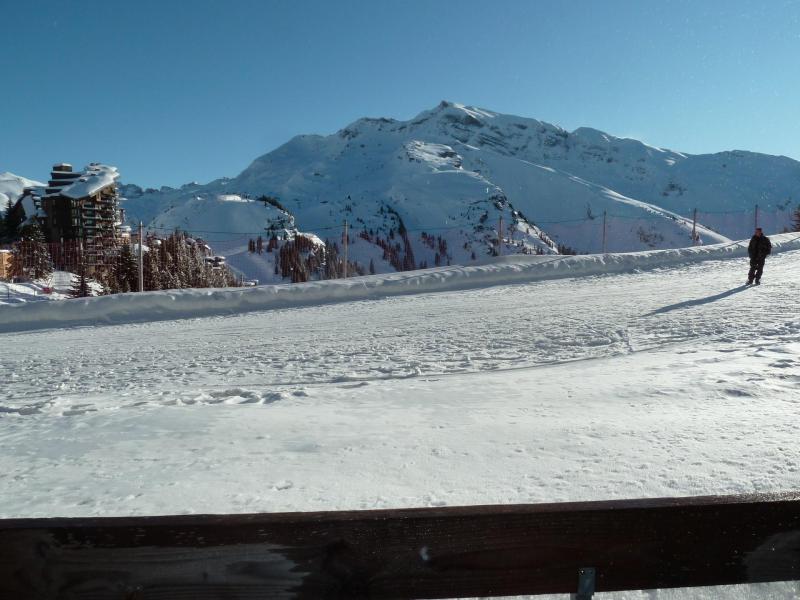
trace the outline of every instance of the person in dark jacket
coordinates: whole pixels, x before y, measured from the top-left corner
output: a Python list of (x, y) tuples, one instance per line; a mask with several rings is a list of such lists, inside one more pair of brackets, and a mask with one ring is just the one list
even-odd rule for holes
[(750, 268), (747, 283), (749, 286), (755, 279), (755, 284), (759, 286), (766, 258), (771, 252), (772, 246), (769, 238), (763, 235), (762, 228), (757, 227), (748, 247), (748, 252), (750, 260)]

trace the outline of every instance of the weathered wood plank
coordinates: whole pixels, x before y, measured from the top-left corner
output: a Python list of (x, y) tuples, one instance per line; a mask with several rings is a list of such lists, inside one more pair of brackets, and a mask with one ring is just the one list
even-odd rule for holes
[(115, 599), (386, 598), (441, 598), (575, 592), (579, 567), (597, 569), (597, 591), (715, 585), (800, 579), (800, 493), (752, 496), (682, 498), (600, 502), (339, 512), (65, 519), (21, 519), (0, 521), (0, 598)]

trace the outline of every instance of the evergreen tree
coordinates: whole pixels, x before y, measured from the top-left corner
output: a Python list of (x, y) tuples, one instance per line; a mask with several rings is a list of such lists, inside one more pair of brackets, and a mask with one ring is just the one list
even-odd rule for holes
[[(156, 239), (152, 237), (147, 240), (148, 251), (144, 255), (143, 265), (144, 279), (144, 290), (149, 291), (167, 289), (222, 287), (231, 287), (238, 286), (239, 282), (233, 273), (225, 266), (211, 265), (206, 262), (206, 253), (204, 244), (190, 238), (187, 233), (176, 231), (165, 239)], [(122, 246), (115, 269), (120, 291), (138, 290), (138, 259), (129, 246)]]
[(25, 273), (24, 254), (22, 246), (22, 242), (15, 242), (12, 247), (12, 252), (10, 272), (10, 277), (12, 281), (26, 277)]
[(52, 260), (42, 231), (37, 221), (32, 218), (20, 231), (21, 239), (16, 249), (15, 255), (13, 260), (18, 264), (17, 268), (21, 270), (16, 276), (40, 280), (48, 277), (52, 274), (53, 268)]
[(93, 295), (89, 285), (89, 281), (86, 275), (85, 268), (81, 267), (79, 272), (74, 280), (69, 293), (70, 298), (78, 298), (91, 296)]
[(209, 274), (207, 265), (205, 259), (205, 253), (200, 247), (195, 246), (189, 257), (191, 277), (190, 278), (190, 287), (203, 288), (209, 286)]
[(792, 218), (792, 223), (793, 231), (800, 232), (800, 206), (799, 204), (793, 213)]
[[(2, 213), (0, 213), (0, 241), (4, 241), (10, 238), (10, 235), (7, 231), (7, 226), (6, 224), (10, 208), (4, 208)], [(10, 207), (10, 198), (7, 205)]]
[(9, 201), (8, 206), (7, 219), (6, 226), (8, 231), (12, 238), (12, 239), (18, 237), (19, 230), (23, 223), (25, 217), (21, 211), (17, 211), (15, 215), (13, 208), (13, 204)]
[(154, 245), (155, 240), (150, 239), (147, 245), (149, 249), (145, 252), (143, 261), (144, 283), (144, 289), (148, 291), (161, 289), (161, 281), (158, 257), (158, 248)]
[(175, 250), (176, 268), (180, 285), (182, 288), (192, 287), (191, 260), (191, 255), (193, 248), (196, 244), (191, 244), (188, 238), (184, 234), (181, 238)]
[(6, 240), (15, 240), (18, 236), (18, 231), (21, 221), (12, 215), (13, 209), (13, 204), (10, 198), (9, 198), (6, 205), (4, 214), (2, 219), (3, 223), (2, 229), (3, 231), (2, 235), (4, 235)]
[(120, 286), (113, 268), (104, 268), (95, 271), (95, 276), (94, 280), (101, 286), (98, 295), (106, 295), (115, 294), (120, 292)]
[(138, 260), (133, 251), (130, 244), (125, 243), (121, 248), (115, 264), (114, 273), (114, 277), (116, 281), (118, 290), (120, 292), (138, 291)]

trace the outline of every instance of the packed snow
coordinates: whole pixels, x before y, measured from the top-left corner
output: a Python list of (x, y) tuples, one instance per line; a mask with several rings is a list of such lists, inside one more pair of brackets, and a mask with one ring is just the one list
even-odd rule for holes
[[(108, 319), (107, 298), (50, 303), (45, 308), (78, 307), (86, 320), (118, 320), (118, 324), (73, 327), (67, 320), (39, 323), (48, 329), (7, 332), (40, 306), (1, 307), (0, 398), (0, 517), (15, 517), (297, 511), (542, 502), (782, 491), (800, 488), (800, 453), (795, 434), (800, 410), (800, 239), (778, 235), (760, 287), (744, 287), (748, 263), (739, 246), (564, 259), (556, 278), (539, 275), (549, 257), (515, 257), (480, 266), (247, 290), (120, 295), (130, 312)], [(598, 598), (797, 598), (795, 583), (602, 595)], [(152, 310), (157, 318), (167, 319), (171, 302), (185, 318), (130, 324)], [(288, 293), (286, 304), (262, 302), (278, 288)], [(215, 316), (197, 316), (216, 301), (222, 306)], [(316, 290), (302, 301), (300, 289)], [(397, 285), (403, 296), (385, 292)]]
[[(76, 279), (75, 275), (69, 272), (61, 271), (54, 271), (50, 276), (42, 280), (23, 282), (12, 282), (0, 280), (0, 306), (52, 300), (63, 300), (67, 298)], [(96, 294), (100, 292), (100, 286), (94, 282), (90, 282), (90, 286)]]

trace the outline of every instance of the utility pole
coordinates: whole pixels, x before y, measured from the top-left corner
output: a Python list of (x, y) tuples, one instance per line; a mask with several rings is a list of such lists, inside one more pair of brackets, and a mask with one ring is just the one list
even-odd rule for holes
[(758, 218), (759, 206), (757, 203), (755, 206), (755, 222), (754, 227), (757, 228), (758, 228)]
[(502, 213), (499, 218), (498, 235), (498, 253), (501, 257), (503, 254), (503, 218)]
[(346, 218), (344, 221), (344, 239), (343, 243), (344, 253), (344, 278), (347, 278), (348, 262), (348, 249), (349, 241), (348, 224)]
[(143, 224), (140, 220), (139, 227), (138, 256), (138, 274), (139, 292), (143, 292)]
[(606, 252), (606, 212), (604, 209), (603, 218), (603, 226), (602, 247), (602, 251), (604, 255)]
[(697, 210), (698, 209), (694, 208), (693, 215), (692, 234), (691, 238), (692, 236), (693, 245), (696, 245), (697, 239), (696, 229), (697, 217)]

